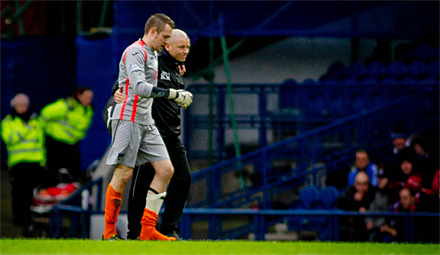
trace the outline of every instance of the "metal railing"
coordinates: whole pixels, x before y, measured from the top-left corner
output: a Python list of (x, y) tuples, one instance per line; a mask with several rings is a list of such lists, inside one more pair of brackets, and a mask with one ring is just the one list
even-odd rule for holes
[[(296, 219), (300, 219), (308, 223), (307, 226), (301, 225), (296, 226), (296, 230), (306, 230), (319, 232), (324, 231), (328, 232), (327, 239), (322, 240), (339, 241), (339, 222), (342, 217), (383, 217), (396, 219), (403, 219), (405, 228), (404, 239), (405, 242), (415, 242), (415, 221), (422, 219), (432, 219), (432, 223), (440, 218), (440, 213), (428, 212), (399, 213), (389, 212), (369, 212), (364, 213), (344, 211), (336, 209), (328, 210), (305, 210), (301, 209), (281, 210), (277, 210), (265, 209), (261, 210), (243, 209), (236, 209), (188, 208), (184, 210), (181, 222), (182, 233), (182, 238), (187, 240), (192, 239), (193, 232), (191, 226), (195, 221), (208, 220), (208, 233), (205, 239), (224, 239), (247, 238), (249, 234), (253, 233), (256, 240), (266, 240), (265, 235), (268, 231), (268, 227), (274, 224), (274, 222), (283, 222)], [(234, 229), (223, 230), (221, 226), (221, 218), (227, 216), (246, 216), (250, 220), (244, 223), (242, 228), (238, 227)], [(276, 220), (268, 218), (278, 218)], [(318, 224), (312, 224), (313, 221)]]
[[(62, 237), (62, 231), (63, 217), (67, 216), (70, 217), (70, 237), (78, 237), (77, 229), (80, 229), (80, 238), (88, 238), (89, 236), (90, 215), (93, 213), (97, 213), (102, 212), (100, 206), (101, 208), (102, 186), (103, 178), (102, 177), (87, 183), (78, 189), (68, 198), (55, 205), (50, 211), (49, 234), (50, 237), (58, 238)], [(88, 201), (86, 202), (86, 206), (82, 206), (83, 192), (91, 193), (88, 191), (95, 187), (96, 185), (96, 192), (95, 209), (88, 209)], [(89, 199), (88, 194), (85, 199)]]

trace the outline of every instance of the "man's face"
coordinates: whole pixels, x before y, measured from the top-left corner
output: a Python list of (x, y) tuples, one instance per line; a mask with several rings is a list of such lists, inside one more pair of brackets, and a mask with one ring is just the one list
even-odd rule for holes
[(169, 41), (171, 42), (165, 44), (165, 46), (170, 55), (174, 57), (177, 61), (181, 62), (185, 62), (190, 50), (190, 42), (189, 38), (185, 38), (181, 38), (174, 39)]
[(158, 52), (160, 52), (169, 38), (170, 38), (172, 30), (170, 26), (167, 24), (166, 24), (163, 30), (159, 33), (157, 31), (155, 27), (153, 27), (150, 31), (152, 38), (151, 43), (152, 41), (152, 46), (151, 44), (152, 49)]
[(394, 148), (398, 149), (396, 150), (401, 150), (405, 148), (406, 144), (406, 140), (403, 138), (397, 138), (393, 140), (393, 144)]
[(23, 114), (27, 112), (28, 110), (29, 105), (26, 103), (19, 103), (14, 106), (15, 111), (19, 114)]
[(363, 179), (356, 179), (354, 183), (354, 186), (357, 191), (363, 194), (368, 193), (369, 183), (368, 179), (361, 178)]
[(409, 209), (413, 203), (414, 202), (414, 198), (411, 195), (408, 189), (403, 189), (399, 192), (400, 202), (401, 204), (404, 209)]
[(366, 168), (369, 163), (369, 159), (367, 153), (363, 152), (357, 152), (356, 155), (355, 163), (357, 168), (360, 169), (366, 169)]
[(82, 105), (86, 107), (90, 105), (93, 99), (93, 92), (91, 90), (87, 90), (80, 94), (78, 95), (78, 99)]
[(414, 152), (415, 150), (416, 154), (421, 155), (425, 155), (426, 153), (426, 152), (423, 147), (419, 144), (415, 144), (414, 147)]
[(412, 173), (413, 166), (411, 162), (406, 160), (403, 160), (401, 164), (401, 169), (405, 175), (408, 175)]

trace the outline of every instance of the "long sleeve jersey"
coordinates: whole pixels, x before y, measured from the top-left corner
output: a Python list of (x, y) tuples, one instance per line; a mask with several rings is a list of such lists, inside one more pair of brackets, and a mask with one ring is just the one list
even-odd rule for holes
[(150, 98), (153, 87), (157, 86), (158, 62), (157, 52), (149, 48), (142, 40), (139, 40), (125, 49), (119, 64), (119, 74), (118, 79), (119, 87), (123, 87), (123, 92), (127, 95), (124, 101), (116, 105), (111, 119), (123, 119), (145, 125), (155, 124), (151, 114), (153, 98)]

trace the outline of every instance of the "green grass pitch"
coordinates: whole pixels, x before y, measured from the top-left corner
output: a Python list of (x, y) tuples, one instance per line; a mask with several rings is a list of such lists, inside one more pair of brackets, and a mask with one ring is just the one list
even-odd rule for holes
[(147, 242), (135, 241), (104, 241), (69, 239), (0, 239), (0, 254), (4, 255), (11, 254), (55, 254), (59, 255), (66, 254), (153, 254), (157, 255), (164, 254), (188, 254), (192, 255), (203, 254), (251, 254), (255, 255), (262, 254), (308, 254), (312, 255), (335, 254), (403, 254), (440, 254), (440, 244), (395, 244), (373, 243), (354, 243), (332, 242), (284, 242), (262, 241), (190, 241), (168, 242), (151, 241)]

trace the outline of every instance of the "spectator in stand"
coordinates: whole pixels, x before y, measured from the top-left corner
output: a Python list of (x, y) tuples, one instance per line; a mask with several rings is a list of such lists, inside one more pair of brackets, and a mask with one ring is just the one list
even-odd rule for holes
[(420, 209), (426, 211), (435, 211), (439, 209), (433, 207), (437, 199), (435, 191), (432, 186), (433, 181), (436, 173), (439, 168), (438, 163), (438, 157), (432, 156), (428, 153), (427, 144), (424, 139), (421, 135), (416, 134), (411, 137), (411, 147), (414, 151), (416, 155), (414, 165), (419, 170), (420, 186), (420, 198), (419, 196), (420, 204)]
[[(413, 228), (414, 226), (414, 235), (417, 242), (439, 242), (438, 223), (438, 218), (428, 217), (419, 217), (414, 219)], [(383, 225), (380, 230), (385, 238), (390, 241), (401, 242), (407, 241), (405, 238), (407, 229), (404, 228), (409, 225), (406, 221), (409, 220), (408, 217), (396, 217), (389, 222)], [(399, 193), (399, 201), (395, 203), (392, 207), (392, 212), (399, 213), (405, 212), (408, 213), (418, 212), (420, 211), (417, 205), (415, 195), (413, 191), (407, 188), (402, 188)]]
[[(370, 205), (368, 212), (385, 212), (389, 211), (390, 204), (389, 201), (389, 196), (390, 196), (388, 188), (389, 178), (384, 169), (379, 169), (379, 173), (378, 177), (379, 181), (378, 187), (378, 191), (377, 191), (374, 199)], [(369, 241), (383, 241), (383, 236), (380, 231), (380, 227), (384, 225), (386, 221), (385, 217), (369, 217), (365, 220), (366, 228), (369, 233)]]
[(356, 151), (355, 162), (355, 166), (353, 167), (348, 175), (348, 179), (347, 183), (348, 187), (349, 187), (353, 186), (355, 178), (358, 172), (362, 171), (366, 173), (368, 175), (370, 183), (373, 186), (378, 186), (378, 167), (373, 163), (370, 160), (368, 152), (362, 149), (360, 149)]
[(1, 123), (1, 136), (6, 145), (8, 156), (8, 165), (10, 172), (12, 200), (12, 207), (13, 221), (14, 225), (19, 226), (23, 228), (23, 234), (26, 238), (30, 235), (32, 222), (30, 207), (32, 203), (33, 193), (34, 188), (41, 184), (46, 159), (44, 143), (44, 135), (41, 123), (36, 114), (29, 112), (29, 99), (27, 95), (19, 93), (12, 99), (11, 104), (12, 109), (11, 113), (4, 118)]
[(416, 175), (416, 169), (414, 168), (415, 154), (411, 148), (407, 147), (401, 150), (400, 150), (398, 154), (398, 158), (399, 172), (395, 173), (390, 180), (388, 187), (390, 194), (390, 204), (396, 203), (399, 199), (399, 193), (401, 188), (406, 187), (416, 192), (420, 189), (420, 179), (419, 175)]
[(392, 178), (399, 173), (400, 169), (399, 160), (398, 155), (399, 151), (409, 146), (405, 132), (402, 127), (395, 127), (391, 133), (392, 147), (385, 152), (385, 156), (382, 158), (382, 162), (386, 167), (387, 168), (392, 169), (390, 173), (390, 177)]
[[(339, 208), (347, 211), (366, 212), (369, 208), (376, 195), (377, 190), (376, 187), (370, 185), (368, 175), (363, 171), (359, 171), (355, 177), (354, 183), (352, 187), (347, 188), (345, 192), (336, 200), (335, 205)], [(365, 228), (365, 225), (363, 217), (355, 216), (350, 216), (346, 218), (341, 218), (340, 225), (340, 239), (344, 241), (366, 241), (368, 238), (368, 234)]]

